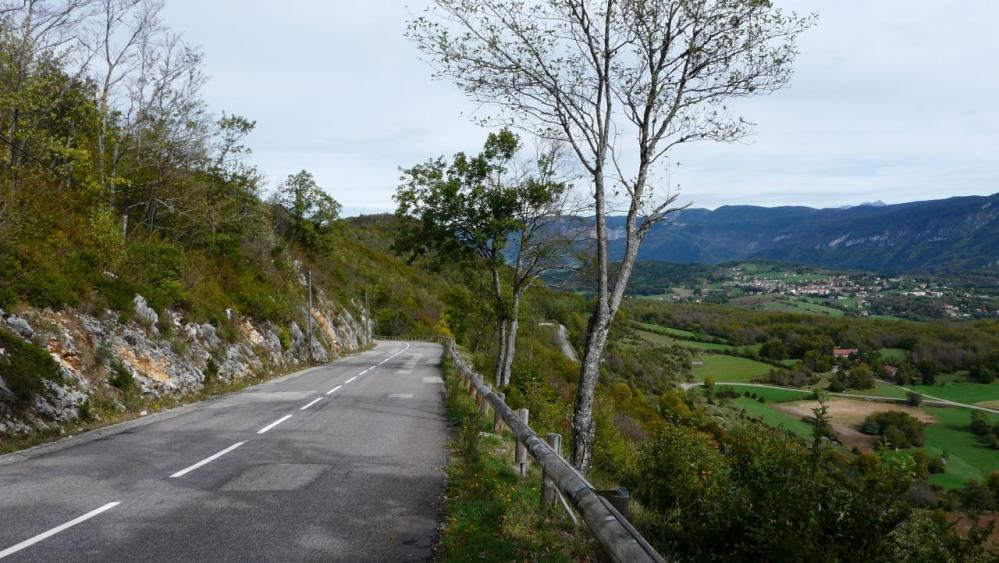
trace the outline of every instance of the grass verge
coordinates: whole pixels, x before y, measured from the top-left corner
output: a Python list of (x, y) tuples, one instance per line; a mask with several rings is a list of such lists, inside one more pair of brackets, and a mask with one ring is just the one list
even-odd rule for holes
[(521, 479), (513, 466), (513, 451), (515, 444), (509, 435), (498, 436), (490, 433), (492, 422), (479, 415), (472, 400), (459, 386), (451, 362), (444, 361), (444, 370), (447, 382), (447, 417), (454, 430), (450, 444), (450, 461), (447, 471), (443, 524), (438, 561), (543, 561), (560, 562), (605, 561), (601, 548), (583, 524), (576, 528), (560, 506), (549, 509), (542, 508), (540, 502), (540, 471), (533, 464), (527, 478)]

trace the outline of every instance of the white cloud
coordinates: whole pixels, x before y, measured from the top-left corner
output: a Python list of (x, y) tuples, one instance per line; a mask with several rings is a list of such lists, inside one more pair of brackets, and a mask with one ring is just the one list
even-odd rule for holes
[[(999, 3), (988, 0), (957, 2), (912, 2), (908, 0), (777, 0), (786, 9), (819, 13), (819, 24), (802, 38), (800, 55), (791, 87), (769, 97), (741, 101), (732, 107), (759, 125), (749, 141), (733, 145), (696, 145), (677, 152), (674, 179), (683, 186), (684, 197), (700, 207), (734, 204), (833, 206), (877, 199), (893, 202), (999, 192), (999, 110), (994, 102), (999, 83), (991, 58), (999, 51), (999, 36), (992, 27), (999, 18)], [(437, 155), (478, 148), (485, 134), (467, 117), (475, 110), (451, 84), (431, 81), (429, 68), (402, 36), (407, 16), (420, 11), (419, 3), (408, 8), (397, 1), (325, 1), (171, 0), (166, 7), (169, 24), (205, 50), (210, 81), (205, 94), (213, 110), (240, 113), (259, 122), (251, 140), (255, 161), (273, 182), (302, 168), (312, 171), (322, 185), (349, 208), (390, 209), (399, 169)]]

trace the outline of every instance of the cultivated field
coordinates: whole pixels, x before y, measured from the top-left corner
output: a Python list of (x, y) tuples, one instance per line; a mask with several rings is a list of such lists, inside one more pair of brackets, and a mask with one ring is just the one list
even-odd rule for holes
[[(878, 437), (861, 433), (859, 428), (867, 416), (876, 412), (893, 411), (905, 412), (928, 424), (936, 423), (936, 418), (922, 408), (900, 405), (850, 399), (834, 399), (827, 403), (831, 426), (839, 439), (847, 447), (856, 447), (866, 451), (872, 451), (878, 442)], [(815, 401), (782, 404), (778, 407), (781, 411), (800, 418), (813, 416), (813, 410), (821, 406)]]

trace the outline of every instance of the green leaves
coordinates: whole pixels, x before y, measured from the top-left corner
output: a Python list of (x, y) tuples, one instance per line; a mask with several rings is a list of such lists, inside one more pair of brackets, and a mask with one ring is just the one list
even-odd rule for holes
[(305, 169), (295, 174), (289, 175), (285, 182), (280, 185), (275, 199), (283, 212), (278, 219), (286, 234), (309, 246), (315, 247), (321, 236), (329, 232), (338, 219), (342, 206), (316, 183), (314, 176)]

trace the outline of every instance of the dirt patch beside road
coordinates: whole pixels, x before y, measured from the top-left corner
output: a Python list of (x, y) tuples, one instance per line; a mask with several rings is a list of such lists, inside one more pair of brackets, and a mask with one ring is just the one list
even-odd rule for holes
[[(860, 427), (867, 416), (876, 412), (893, 411), (905, 412), (927, 424), (934, 424), (937, 420), (921, 408), (902, 405), (859, 400), (836, 398), (827, 403), (831, 426), (839, 439), (846, 447), (857, 447), (863, 451), (872, 451), (878, 442), (878, 437), (861, 433)], [(782, 411), (800, 418), (811, 417), (814, 409), (821, 405), (815, 401), (782, 404), (778, 408)]]

